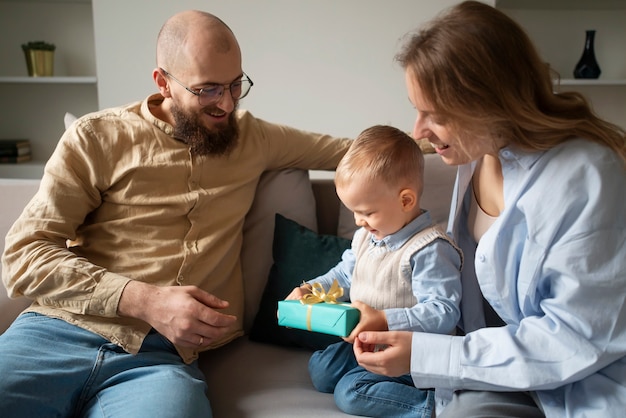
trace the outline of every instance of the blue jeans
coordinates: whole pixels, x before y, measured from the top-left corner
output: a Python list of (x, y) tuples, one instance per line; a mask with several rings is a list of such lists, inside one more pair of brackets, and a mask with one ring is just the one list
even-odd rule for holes
[(317, 351), (313, 354), (309, 362), (309, 371), (313, 384), (318, 391), (328, 393), (334, 393), (335, 401), (339, 409), (349, 414), (373, 417), (412, 417), (431, 418), (434, 406), (434, 391), (416, 388), (410, 375), (405, 375), (393, 378), (372, 373), (359, 366), (355, 358), (351, 344), (344, 342), (340, 342), (328, 346), (325, 350)]
[(203, 375), (196, 364), (188, 365), (183, 362), (172, 344), (158, 333), (152, 332), (147, 336), (139, 353), (132, 355), (98, 335), (61, 320), (33, 313), (27, 313), (19, 316), (7, 331), (0, 336), (0, 410), (5, 418), (57, 417), (212, 417), (211, 409), (206, 393), (206, 385)]

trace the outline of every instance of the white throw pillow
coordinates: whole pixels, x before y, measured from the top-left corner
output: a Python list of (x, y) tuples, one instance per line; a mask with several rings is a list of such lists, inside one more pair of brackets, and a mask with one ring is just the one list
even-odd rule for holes
[(64, 123), (65, 129), (69, 128), (69, 127), (73, 122), (77, 120), (77, 117), (74, 115), (68, 112), (66, 112), (64, 116)]

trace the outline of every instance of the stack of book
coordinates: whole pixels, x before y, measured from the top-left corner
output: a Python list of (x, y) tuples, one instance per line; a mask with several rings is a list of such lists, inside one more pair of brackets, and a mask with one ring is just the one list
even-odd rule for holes
[(31, 150), (30, 141), (26, 139), (0, 139), (0, 163), (18, 163), (32, 160), (31, 159)]

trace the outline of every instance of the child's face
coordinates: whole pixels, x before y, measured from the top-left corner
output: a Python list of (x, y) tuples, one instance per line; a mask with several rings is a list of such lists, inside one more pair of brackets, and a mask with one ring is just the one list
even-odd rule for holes
[(374, 181), (354, 179), (350, 183), (337, 187), (337, 194), (346, 207), (354, 213), (356, 226), (365, 228), (379, 240), (398, 231), (411, 220), (412, 214), (406, 210), (400, 192), (396, 187), (392, 190), (380, 181)]

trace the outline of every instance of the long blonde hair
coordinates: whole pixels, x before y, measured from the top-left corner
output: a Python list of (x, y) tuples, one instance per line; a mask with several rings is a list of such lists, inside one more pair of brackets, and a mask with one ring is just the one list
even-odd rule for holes
[(553, 87), (553, 72), (541, 58), (528, 36), (516, 22), (497, 9), (476, 1), (466, 1), (455, 6), (436, 18), (426, 27), (410, 35), (405, 45), (396, 58), (405, 70), (417, 80), (424, 96), (435, 112), (449, 122), (451, 128), (462, 135), (486, 137), (527, 150), (546, 150), (572, 138), (580, 137), (611, 147), (626, 163), (626, 141), (623, 129), (596, 116), (584, 96), (576, 92), (555, 93)]

